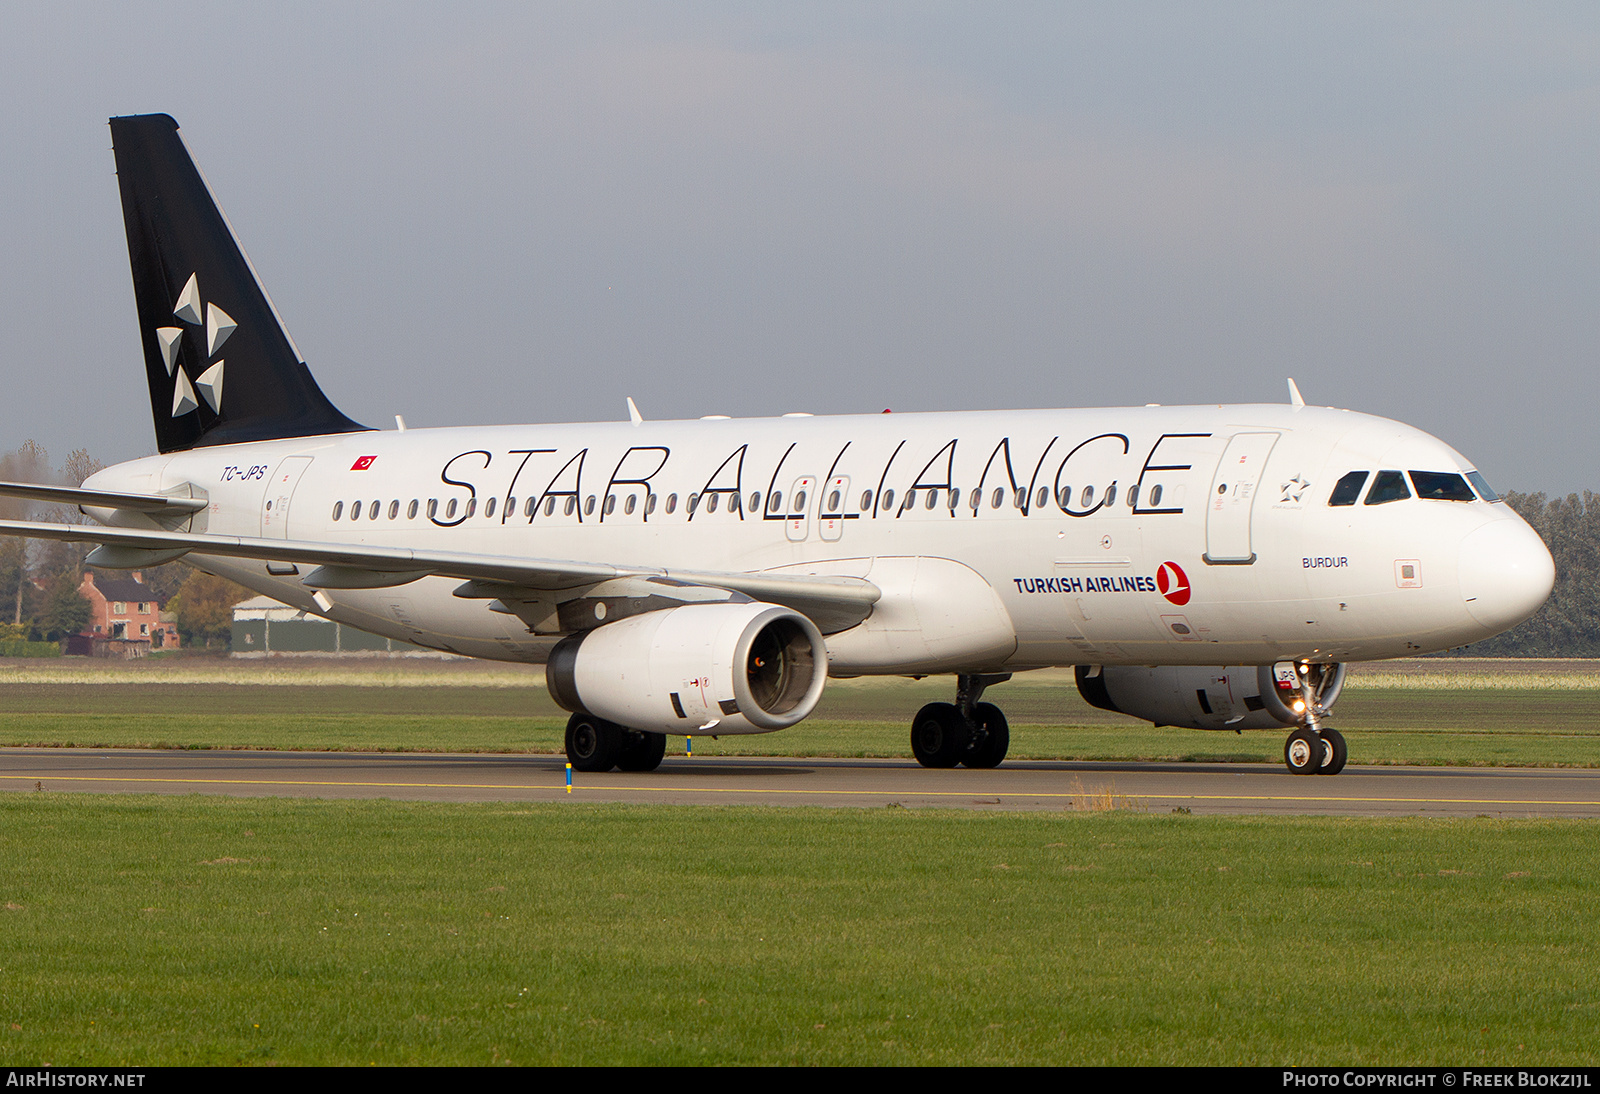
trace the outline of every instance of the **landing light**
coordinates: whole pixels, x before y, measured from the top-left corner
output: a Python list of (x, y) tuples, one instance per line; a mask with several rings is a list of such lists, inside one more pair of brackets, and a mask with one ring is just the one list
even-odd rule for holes
[(1296, 700), (1292, 705), (1292, 709), (1297, 713), (1301, 713), (1306, 709), (1303, 700)]

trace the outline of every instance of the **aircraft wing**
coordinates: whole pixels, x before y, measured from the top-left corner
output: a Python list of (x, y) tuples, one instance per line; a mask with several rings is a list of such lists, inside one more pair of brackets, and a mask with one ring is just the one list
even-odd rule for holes
[(160, 564), (190, 552), (216, 556), (310, 564), (318, 567), (301, 580), (310, 589), (355, 589), (395, 587), (433, 574), (504, 588), (510, 597), (518, 590), (545, 592), (575, 590), (615, 578), (654, 577), (737, 592), (762, 601), (785, 605), (811, 617), (825, 633), (835, 633), (865, 619), (881, 595), (879, 588), (862, 578), (814, 575), (688, 571), (565, 560), (528, 559), (510, 556), (236, 536), (23, 521), (0, 521), (0, 535), (101, 544), (89, 557), (89, 563), (123, 567)]

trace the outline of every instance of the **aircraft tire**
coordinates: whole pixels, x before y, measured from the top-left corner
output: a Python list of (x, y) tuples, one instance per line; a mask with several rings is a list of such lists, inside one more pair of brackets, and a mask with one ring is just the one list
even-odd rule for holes
[(961, 763), (966, 754), (970, 737), (968, 728), (958, 709), (951, 703), (932, 703), (921, 708), (913, 722), (911, 740), (913, 754), (922, 766), (930, 768), (952, 768)]
[(997, 767), (1004, 760), (1009, 748), (1009, 726), (1004, 714), (996, 705), (980, 702), (974, 709), (974, 717), (980, 728), (980, 734), (969, 748), (963, 760), (965, 766), (972, 769), (991, 769)]
[(624, 772), (646, 772), (655, 770), (662, 762), (666, 747), (666, 735), (660, 733), (640, 732), (625, 734), (623, 746), (617, 758), (617, 767)]
[(1324, 727), (1321, 731), (1324, 747), (1323, 763), (1317, 770), (1317, 774), (1332, 775), (1340, 773), (1345, 767), (1348, 756), (1348, 747), (1343, 735), (1335, 729)]
[(1285, 763), (1291, 773), (1298, 775), (1309, 775), (1318, 773), (1324, 752), (1316, 734), (1310, 730), (1302, 728), (1294, 731), (1287, 738), (1284, 750)]
[(585, 713), (574, 713), (568, 721), (565, 737), (565, 752), (574, 770), (585, 772), (608, 772), (616, 765), (623, 748), (625, 731), (619, 726)]

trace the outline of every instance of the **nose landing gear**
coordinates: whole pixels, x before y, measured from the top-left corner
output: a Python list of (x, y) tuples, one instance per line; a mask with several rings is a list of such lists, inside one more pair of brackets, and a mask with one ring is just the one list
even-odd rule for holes
[(978, 702), (987, 686), (1009, 680), (1011, 673), (958, 675), (957, 703), (931, 703), (922, 708), (913, 720), (911, 739), (913, 754), (921, 765), (932, 768), (949, 768), (962, 764), (970, 768), (994, 768), (1004, 760), (1009, 746), (1009, 726), (1002, 711), (993, 704)]
[(1348, 757), (1347, 745), (1342, 734), (1331, 727), (1322, 727), (1318, 732), (1303, 727), (1291, 733), (1285, 743), (1284, 755), (1286, 765), (1293, 774), (1338, 774), (1344, 767)]
[(1294, 668), (1301, 695), (1293, 707), (1301, 715), (1301, 725), (1288, 736), (1284, 749), (1285, 763), (1291, 773), (1304, 775), (1315, 774), (1337, 775), (1345, 767), (1348, 757), (1348, 748), (1343, 736), (1338, 730), (1322, 725), (1322, 718), (1330, 713), (1321, 700), (1332, 675), (1330, 666), (1302, 663)]

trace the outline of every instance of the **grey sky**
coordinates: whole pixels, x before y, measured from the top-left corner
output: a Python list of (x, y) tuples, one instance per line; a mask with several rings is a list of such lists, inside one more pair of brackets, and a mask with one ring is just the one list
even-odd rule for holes
[(1498, 487), (1562, 492), (1600, 485), (1595, 354), (1600, 322), (1600, 9), (1591, 4), (583, 5), (35, 5), (10, 7), (0, 21), (0, 191), (6, 398), (0, 405), (0, 449), (34, 436), (58, 458), (81, 444), (107, 462), (153, 451), (106, 117), (153, 110), (173, 114), (324, 389), (353, 418), (386, 427), (398, 411), (413, 425), (621, 418), (630, 393), (648, 417), (1229, 401), (1281, 401), (1291, 373), (1311, 401), (1392, 416), (1434, 432), (1470, 455)]

